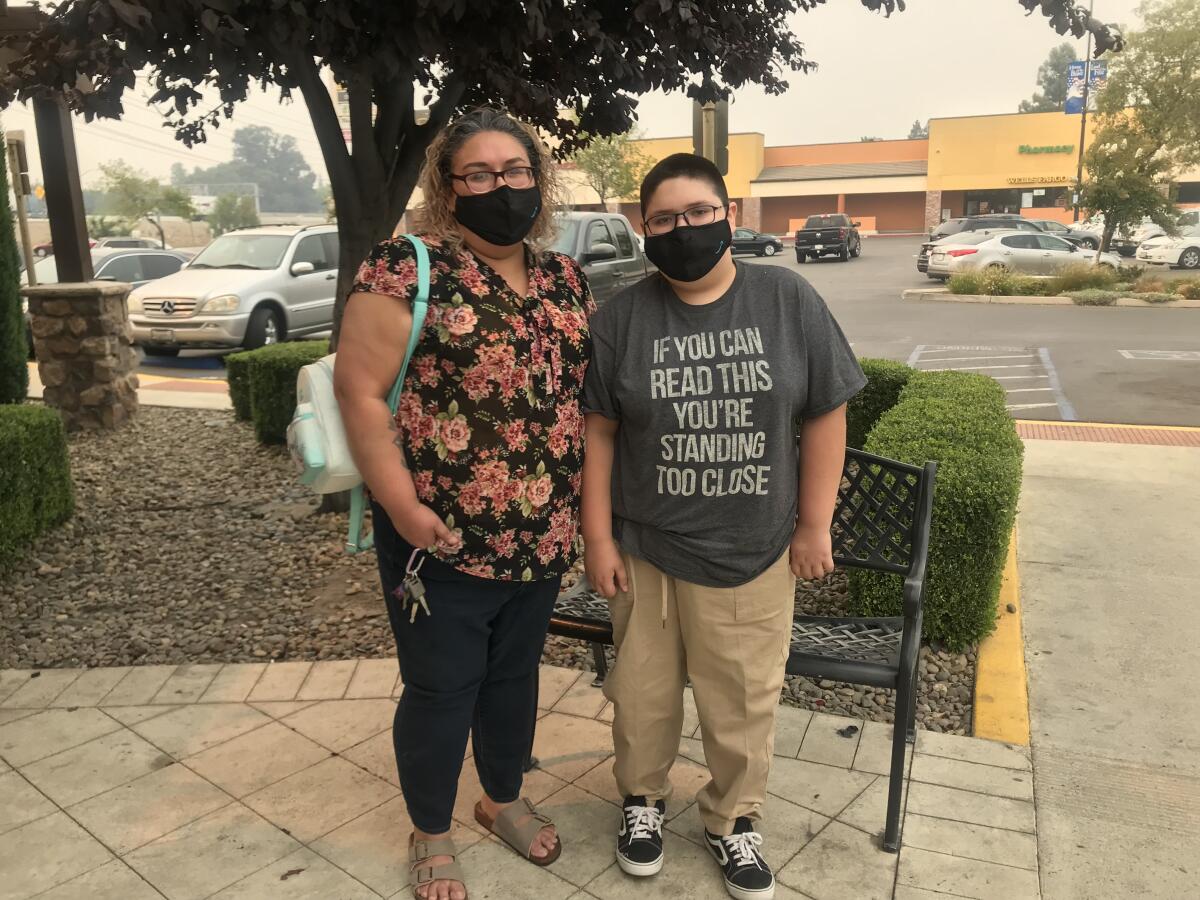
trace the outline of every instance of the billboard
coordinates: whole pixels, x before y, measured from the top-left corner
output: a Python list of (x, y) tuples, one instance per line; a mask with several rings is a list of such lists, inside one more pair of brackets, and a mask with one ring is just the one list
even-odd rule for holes
[(1094, 94), (1105, 86), (1107, 79), (1107, 61), (1100, 60), (1091, 62), (1078, 61), (1069, 63), (1067, 73), (1067, 91), (1064, 111), (1068, 114), (1078, 114), (1083, 113), (1085, 77), (1089, 96), (1089, 109), (1094, 105)]

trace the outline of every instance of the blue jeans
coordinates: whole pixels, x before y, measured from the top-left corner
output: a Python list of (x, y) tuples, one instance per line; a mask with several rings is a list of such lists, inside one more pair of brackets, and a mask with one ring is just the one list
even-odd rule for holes
[(383, 509), (373, 504), (375, 540), (384, 595), (396, 643), (403, 689), (394, 720), (393, 739), (401, 787), (415, 828), (434, 835), (449, 831), (468, 734), (472, 737), (474, 761), (484, 792), (499, 804), (518, 799), (535, 728), (539, 665), (545, 636), (561, 579), (526, 582), (499, 581), (467, 575), (431, 557), (425, 557), (420, 574), (431, 616), (420, 611), (410, 623), (411, 606), (404, 610), (394, 591), (402, 583), (413, 548), (399, 536)]

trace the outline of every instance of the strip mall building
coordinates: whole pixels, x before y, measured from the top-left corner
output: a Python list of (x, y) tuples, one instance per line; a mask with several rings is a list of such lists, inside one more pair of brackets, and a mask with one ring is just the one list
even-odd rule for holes
[[(1079, 146), (1080, 118), (1056, 112), (931, 119), (927, 139), (767, 147), (761, 133), (730, 134), (727, 186), (739, 205), (738, 223), (767, 233), (791, 233), (808, 215), (843, 211), (861, 223), (864, 232), (915, 233), (926, 231), (945, 218), (978, 213), (1008, 212), (1065, 222), (1072, 221), (1071, 196)], [(676, 152), (692, 152), (691, 136), (637, 141), (643, 153), (654, 161)], [(568, 164), (565, 175), (573, 205), (580, 209), (599, 209), (599, 198)], [(1200, 206), (1200, 170), (1181, 180), (1178, 199), (1181, 206)], [(638, 226), (641, 220), (636, 203), (623, 202), (618, 206)]]

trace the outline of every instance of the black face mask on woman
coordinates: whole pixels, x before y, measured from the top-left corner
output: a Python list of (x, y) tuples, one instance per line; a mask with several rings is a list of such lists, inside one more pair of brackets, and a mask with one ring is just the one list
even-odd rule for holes
[(732, 235), (728, 219), (722, 219), (705, 225), (678, 227), (667, 233), (659, 235), (646, 235), (644, 239), (646, 256), (668, 277), (675, 281), (690, 282), (699, 280), (711, 271), (731, 244)]
[(454, 216), (459, 223), (490, 243), (499, 246), (508, 246), (519, 243), (530, 231), (542, 207), (541, 193), (537, 186), (516, 190), (505, 184), (485, 194), (457, 195)]

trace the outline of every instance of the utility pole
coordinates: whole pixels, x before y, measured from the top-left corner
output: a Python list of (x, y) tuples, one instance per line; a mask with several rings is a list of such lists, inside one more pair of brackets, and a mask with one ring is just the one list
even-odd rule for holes
[[(1080, 197), (1082, 180), (1083, 162), (1086, 137), (1086, 126), (1089, 102), (1090, 84), (1092, 34), (1088, 29), (1084, 67), (1083, 86), (1083, 101), (1077, 164), (1077, 174), (1074, 191), (1074, 222), (1078, 222), (1080, 218)], [(1089, 1), (1089, 19), (1094, 8), (1094, 0)]]
[(28, 222), (27, 200), (30, 190), (27, 159), (24, 141), (24, 133), (20, 131), (11, 131), (6, 133), (7, 155), (11, 184), (14, 196), (23, 257), (26, 271), (27, 285), (36, 286), (37, 281)]

